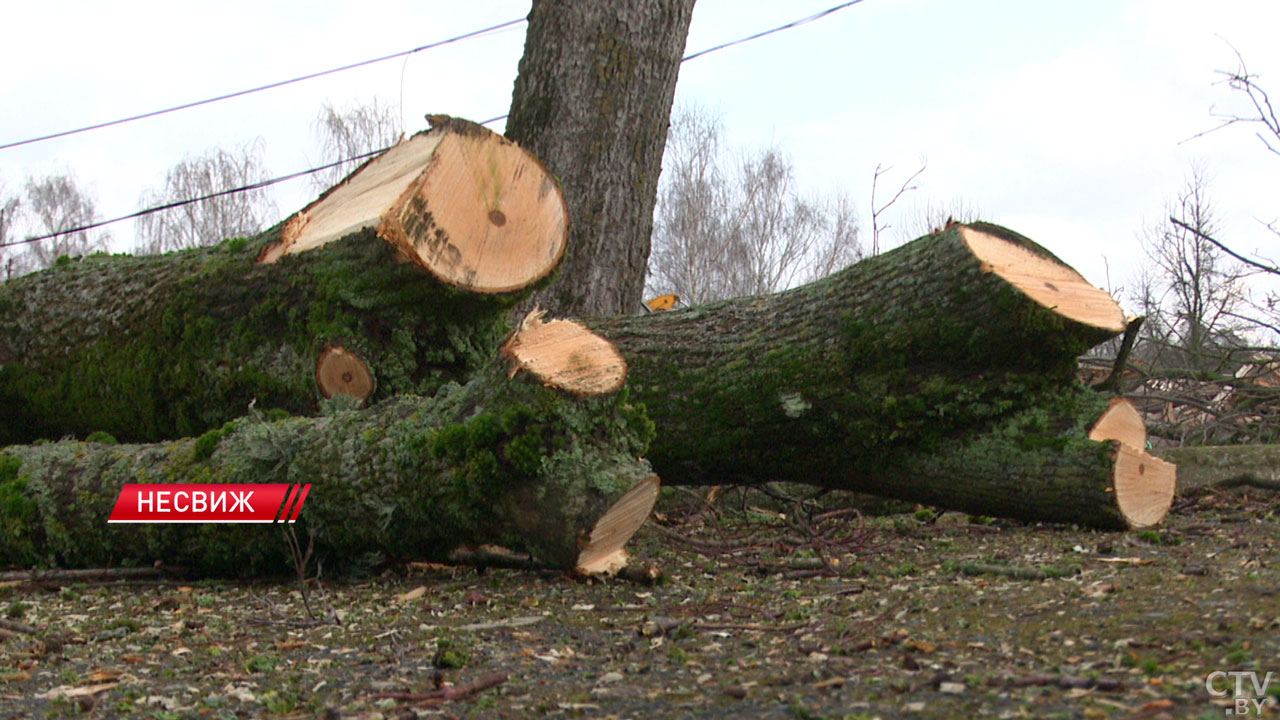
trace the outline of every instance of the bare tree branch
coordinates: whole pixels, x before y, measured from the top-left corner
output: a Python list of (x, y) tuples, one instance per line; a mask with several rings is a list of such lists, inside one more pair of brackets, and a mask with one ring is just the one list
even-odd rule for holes
[[(98, 219), (95, 204), (92, 198), (78, 188), (72, 174), (48, 176), (40, 180), (30, 179), (26, 182), (27, 210), (38, 234), (51, 234), (94, 223)], [(36, 269), (48, 268), (61, 256), (82, 256), (94, 251), (106, 249), (110, 236), (107, 232), (93, 233), (82, 231), (63, 235), (42, 242), (32, 243), (26, 254)]]
[[(359, 156), (394, 144), (402, 137), (399, 111), (375, 98), (365, 104), (351, 106), (340, 110), (330, 103), (324, 104), (314, 123), (319, 140), (322, 162), (328, 163)], [(318, 191), (327, 190), (350, 173), (358, 162), (354, 161), (313, 176), (312, 182)]]
[(927, 168), (927, 160), (925, 160), (917, 170), (904, 181), (892, 198), (880, 206), (876, 206), (876, 198), (878, 182), (881, 176), (891, 171), (893, 166), (883, 168), (879, 163), (874, 170), (870, 204), (872, 211), (872, 255), (878, 255), (880, 251), (880, 235), (882, 231), (889, 229), (891, 225), (880, 225), (879, 220), (880, 216), (897, 202), (904, 194), (918, 189), (918, 185), (911, 185)]
[(650, 259), (650, 289), (654, 294), (674, 293), (687, 303), (696, 304), (729, 297), (773, 292), (825, 275), (859, 257), (857, 218), (851, 202), (844, 195), (827, 198), (802, 196), (796, 188), (793, 165), (777, 147), (751, 153), (738, 153), (734, 164), (725, 170), (721, 139), (723, 129), (717, 119), (696, 108), (679, 110), (672, 119), (655, 216), (652, 253)]
[[(277, 213), (266, 188), (260, 187), (252, 190), (221, 195), (138, 218), (138, 253), (149, 254), (212, 245), (226, 238), (257, 234)], [(189, 157), (170, 168), (167, 173), (163, 189), (145, 191), (140, 201), (144, 207), (158, 205), (184, 199), (212, 195), (228, 189), (246, 186), (266, 180), (269, 175), (262, 163), (263, 146), (260, 140), (235, 150), (213, 149), (198, 157)]]
[(1264, 264), (1242, 255), (1233, 250), (1220, 241), (1187, 224), (1175, 217), (1170, 216), (1170, 221), (1177, 226), (1195, 234), (1202, 239), (1211, 243), (1227, 254), (1253, 268), (1266, 273), (1280, 275), (1280, 267)]

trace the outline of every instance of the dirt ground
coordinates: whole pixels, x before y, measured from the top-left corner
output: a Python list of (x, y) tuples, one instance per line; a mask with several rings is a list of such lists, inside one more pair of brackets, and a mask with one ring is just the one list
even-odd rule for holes
[(690, 491), (666, 490), (657, 515), (632, 544), (638, 563), (660, 567), (664, 582), (584, 581), (537, 571), (418, 566), (359, 581), (324, 581), (309, 588), (305, 607), (297, 582), (152, 581), (109, 584), (9, 583), (0, 589), (0, 618), (39, 630), (0, 633), (0, 717), (195, 718), (518, 718), (1195, 718), (1280, 716), (1280, 496), (1271, 490), (1205, 490), (1179, 500), (1165, 525), (1153, 532), (1115, 533), (1009, 522), (901, 506), (848, 509), (847, 500), (823, 497), (816, 503), (732, 489), (708, 505)]

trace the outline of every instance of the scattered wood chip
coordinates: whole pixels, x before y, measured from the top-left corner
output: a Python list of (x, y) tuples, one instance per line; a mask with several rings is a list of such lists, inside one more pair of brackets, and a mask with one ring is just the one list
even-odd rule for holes
[(61, 698), (72, 699), (80, 697), (90, 697), (97, 694), (115, 688), (121, 684), (118, 682), (108, 682), (94, 685), (75, 687), (60, 686), (52, 689), (43, 695), (44, 699), (55, 700)]
[(425, 596), (426, 592), (426, 586), (419, 586), (411, 590), (400, 595), (396, 598), (398, 602), (407, 602), (419, 599)]

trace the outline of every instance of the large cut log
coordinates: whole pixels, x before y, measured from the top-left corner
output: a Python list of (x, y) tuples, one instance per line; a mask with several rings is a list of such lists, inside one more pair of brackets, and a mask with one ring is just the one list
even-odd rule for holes
[(626, 366), (607, 344), (595, 337), (596, 348), (579, 340), (575, 357), (590, 354), (599, 378), (579, 363), (566, 375), (548, 350), (533, 367), (526, 363), (512, 376), (506, 361), (490, 363), (465, 385), (445, 385), (434, 398), (396, 397), (363, 410), (344, 410), (320, 417), (276, 420), (250, 415), (197, 438), (154, 444), (100, 444), (70, 441), (9, 447), (0, 452), (0, 567), (43, 565), (70, 567), (151, 564), (157, 560), (207, 573), (238, 575), (285, 572), (290, 568), (288, 548), (279, 530), (262, 525), (106, 524), (124, 483), (312, 483), (297, 523), (301, 537), (314, 536), (316, 559), (327, 572), (383, 559), (444, 560), (457, 545), (495, 544), (530, 553), (545, 564), (584, 571), (612, 570), (625, 561), (623, 546), (647, 516), (658, 493), (658, 481), (641, 457), (650, 427), (642, 409), (629, 405), (623, 394), (597, 390)]
[[(992, 224), (957, 225), (864, 261), (820, 281), (785, 292), (660, 313), (588, 321), (593, 330), (614, 341), (629, 363), (631, 396), (646, 405), (658, 432), (647, 457), (668, 484), (706, 484), (790, 481), (872, 492), (986, 514), (1085, 522), (1105, 526), (1149, 523), (1151, 513), (1131, 522), (1115, 504), (1059, 503), (1061, 495), (1077, 489), (1080, 497), (1105, 498), (1124, 452), (1086, 437), (1108, 405), (1086, 403), (1076, 395), (1076, 356), (1125, 330), (1126, 318), (1114, 300), (1031, 240)], [(997, 442), (1006, 427), (1028, 432), (1033, 417), (1042, 417), (1047, 429), (1027, 435), (1025, 445)], [(979, 447), (993, 452), (979, 467), (992, 476), (985, 483), (963, 470)], [(1168, 473), (1157, 473), (1152, 494), (1163, 498)], [(1036, 500), (1037, 479), (1058, 489)], [(1022, 469), (1007, 474), (998, 470), (1004, 462)], [(1060, 408), (1043, 417), (1036, 408)]]
[(198, 434), (244, 414), (249, 402), (298, 414), (316, 412), (321, 395), (361, 393), (376, 399), (403, 393), (429, 394), (446, 381), (464, 379), (488, 359), (505, 329), (509, 308), (552, 272), (565, 248), (568, 220), (557, 184), (535, 158), (506, 139), (467, 121), (447, 120), (376, 157), (288, 221), (256, 238), (227, 240), (215, 247), (144, 257), (96, 255), (0, 284), (0, 445), (103, 431), (122, 439), (148, 441)]
[(1141, 417), (1127, 400), (1115, 400), (1083, 388), (1069, 388), (1060, 392), (1040, 394), (1027, 408), (1011, 414), (977, 432), (959, 434), (885, 460), (877, 471), (848, 477), (839, 487), (984, 515), (1077, 524), (1106, 529), (1142, 529), (1161, 523), (1173, 503), (1177, 478), (1175, 466), (1127, 442), (1140, 436), (1145, 440)]

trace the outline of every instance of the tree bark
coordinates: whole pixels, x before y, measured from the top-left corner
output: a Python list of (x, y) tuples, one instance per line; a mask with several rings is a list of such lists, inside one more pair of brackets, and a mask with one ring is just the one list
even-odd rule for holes
[(641, 457), (650, 427), (642, 411), (628, 404), (622, 394), (584, 396), (545, 386), (549, 379), (528, 371), (511, 378), (505, 363), (494, 362), (464, 386), (447, 385), (432, 400), (402, 396), (364, 410), (271, 421), (260, 415), (239, 419), (200, 437), (159, 444), (114, 445), (68, 441), (5, 448), (0, 454), (0, 566), (101, 567), (111, 565), (149, 565), (158, 560), (212, 574), (243, 575), (283, 573), (291, 568), (286, 542), (276, 529), (260, 525), (110, 524), (106, 522), (124, 483), (312, 483), (297, 523), (301, 537), (314, 536), (315, 558), (326, 571), (351, 569), (382, 559), (444, 560), (457, 545), (494, 543), (530, 553), (545, 563), (567, 569), (596, 570), (614, 568), (625, 559), (618, 552), (647, 515), (657, 495), (657, 480)]
[(0, 284), (0, 445), (104, 431), (122, 440), (147, 441), (195, 435), (244, 414), (249, 404), (309, 415), (318, 410), (317, 370), (323, 372), (335, 346), (370, 373), (367, 382), (342, 386), (344, 375), (358, 376), (355, 366), (319, 378), (324, 393), (365, 391), (376, 400), (404, 393), (429, 394), (446, 381), (463, 379), (487, 361), (504, 330), (510, 307), (556, 266), (567, 240), (567, 216), (554, 181), (533, 157), (504, 138), (471, 123), (449, 119), (376, 158), (284, 224), (256, 238), (227, 240), (215, 247), (144, 257), (96, 255)]
[[(592, 319), (587, 325), (616, 344), (628, 362), (631, 397), (645, 404), (659, 431), (647, 456), (668, 484), (709, 484), (790, 481), (876, 493), (987, 514), (1117, 525), (1114, 500), (1094, 508), (1116, 466), (1116, 450), (1085, 438), (1108, 404), (1103, 396), (1076, 396), (1076, 356), (1125, 330), (1125, 317), (1114, 301), (1034, 242), (996, 225), (956, 226), (860, 263), (830, 277), (787, 292), (641, 316)], [(1027, 448), (1003, 442), (1002, 427), (1026, 433)], [(978, 458), (994, 477), (982, 482), (965, 469)], [(1067, 504), (1053, 487), (1072, 488), (1089, 502)], [(1036, 472), (1045, 488), (1043, 499), (1033, 497)], [(997, 471), (1004, 461), (1016, 472)]]
[(1154, 451), (1161, 457), (1178, 465), (1180, 490), (1210, 486), (1228, 487), (1235, 485), (1250, 485), (1280, 489), (1280, 445), (1244, 445), (1239, 446), (1212, 446), (1167, 448)]
[(570, 249), (556, 281), (535, 296), (536, 303), (558, 315), (631, 314), (640, 310), (652, 228), (652, 217), (674, 90), (694, 0), (629, 0), (606, 3), (575, 2), (571, 0), (535, 0), (531, 9), (525, 49), (515, 86), (506, 135), (538, 155), (562, 183), (573, 222)]

